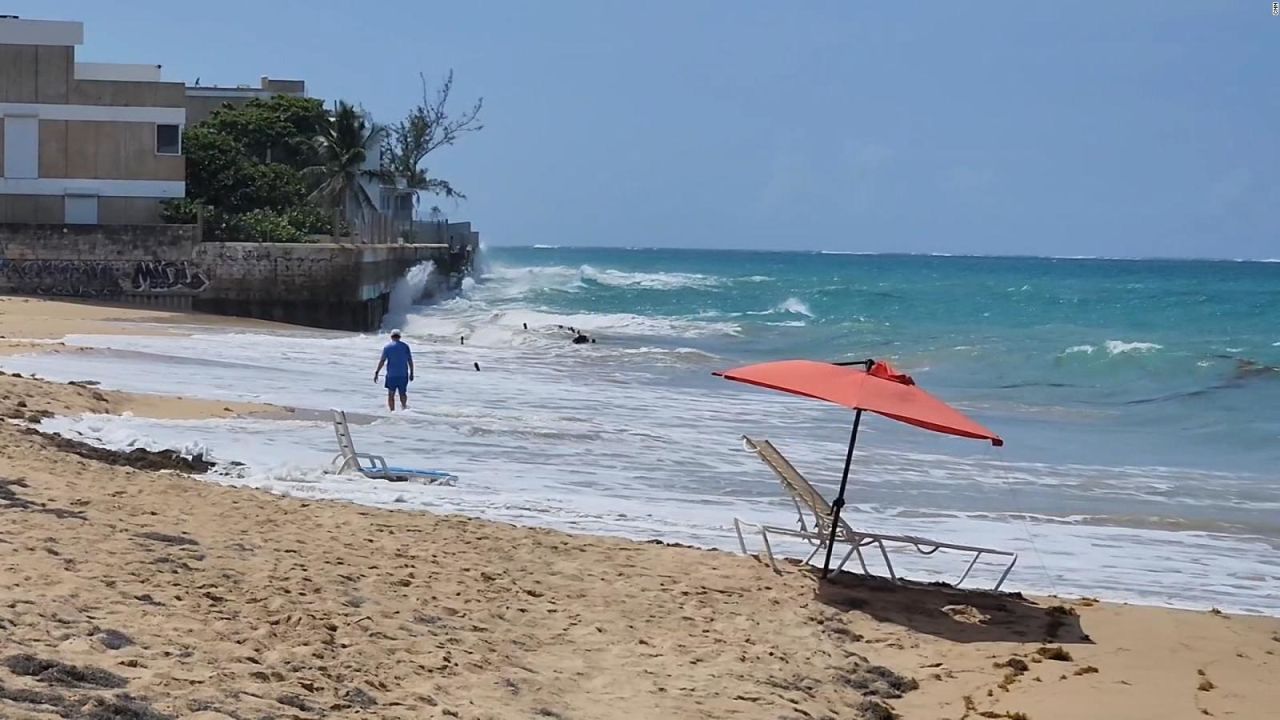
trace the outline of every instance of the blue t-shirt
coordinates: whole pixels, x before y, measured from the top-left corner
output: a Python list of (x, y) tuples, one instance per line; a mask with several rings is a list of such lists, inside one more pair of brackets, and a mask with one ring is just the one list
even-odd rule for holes
[(386, 345), (382, 352), (382, 358), (386, 363), (386, 378), (409, 378), (409, 366), (412, 356), (409, 346), (402, 341), (394, 340)]

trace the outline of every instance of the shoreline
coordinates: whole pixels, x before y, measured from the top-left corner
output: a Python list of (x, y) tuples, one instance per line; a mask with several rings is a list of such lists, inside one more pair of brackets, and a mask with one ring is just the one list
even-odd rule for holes
[[(124, 679), (127, 692), (165, 714), (202, 720), (269, 713), (308, 717), (824, 717), (872, 716), (876, 702), (912, 719), (1022, 713), (1037, 720), (1111, 714), (1125, 718), (1261, 717), (1280, 697), (1268, 679), (1280, 666), (1280, 618), (1007, 595), (852, 580), (820, 587), (810, 573), (787, 563), (779, 576), (744, 555), (517, 526), (460, 516), (378, 509), (346, 502), (309, 500), (220, 485), (178, 474), (113, 467), (65, 453), (0, 421), (0, 515), (7, 523), (0, 573), (18, 580), (0, 587), (0, 687), (58, 694), (69, 702), (110, 702), (111, 688), (66, 690), (2, 665), (16, 653), (101, 669)], [(271, 417), (287, 408), (124, 393), (0, 375), (0, 409), (60, 414), (96, 412), (161, 418)], [(135, 317), (130, 309), (0, 297), (0, 335), (108, 333)], [(39, 718), (58, 716), (37, 704), (13, 701), (0, 691), (0, 715)], [(184, 313), (135, 311), (163, 322), (202, 320)]]

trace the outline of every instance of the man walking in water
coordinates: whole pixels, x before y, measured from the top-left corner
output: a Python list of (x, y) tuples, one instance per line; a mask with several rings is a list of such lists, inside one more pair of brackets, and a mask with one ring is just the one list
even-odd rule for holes
[(407, 391), (408, 383), (414, 380), (414, 365), (411, 351), (408, 345), (401, 341), (401, 333), (398, 328), (391, 331), (391, 342), (384, 347), (374, 377), (375, 384), (385, 365), (387, 373), (384, 385), (388, 392), (387, 401), (389, 410), (395, 412), (395, 396), (398, 391), (402, 411), (407, 408)]

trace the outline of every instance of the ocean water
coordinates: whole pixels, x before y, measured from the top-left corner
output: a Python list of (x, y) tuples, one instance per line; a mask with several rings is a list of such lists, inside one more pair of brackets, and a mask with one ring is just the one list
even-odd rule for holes
[[(60, 380), (92, 378), (119, 389), (273, 402), (318, 409), (337, 406), (378, 419), (355, 429), (358, 447), (400, 463), (448, 469), (462, 476), (458, 488), (393, 485), (321, 474), (336, 448), (325, 422), (248, 420), (181, 422), (95, 417), (50, 420), (56, 430), (112, 446), (198, 447), (247, 466), (211, 480), (262, 487), (286, 494), (473, 515), (512, 522), (737, 549), (732, 518), (791, 525), (794, 514), (766, 468), (740, 448), (740, 434), (768, 437), (829, 493), (838, 481), (851, 412), (718, 380), (710, 372), (770, 358), (891, 359), (924, 386), (1004, 436), (1005, 448), (929, 433), (869, 415), (855, 457), (848, 512), (857, 526), (1016, 549), (1021, 555), (1007, 588), (1280, 615), (1280, 263), (896, 256), (702, 251), (510, 248), (485, 251), (483, 273), (456, 298), (426, 307), (412, 302), (431, 280), (429, 267), (414, 269), (399, 288), (387, 327), (402, 326), (420, 367), (408, 413), (387, 417), (381, 389), (370, 378), (383, 338), (302, 330), (268, 335), (196, 329), (194, 337), (72, 337), (86, 352), (0, 359), (2, 367)], [(966, 559), (895, 553), (897, 569), (913, 577), (955, 579)], [(573, 346), (568, 327), (586, 331), (598, 342)], [(982, 563), (978, 580), (999, 574), (998, 564)], [(783, 542), (775, 547), (802, 557), (804, 546)]]

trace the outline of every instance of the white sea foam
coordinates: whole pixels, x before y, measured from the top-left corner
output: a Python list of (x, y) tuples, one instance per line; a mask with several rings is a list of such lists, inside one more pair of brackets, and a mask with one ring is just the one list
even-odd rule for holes
[(578, 270), (581, 277), (610, 287), (637, 288), (667, 290), (685, 288), (701, 288), (714, 287), (724, 283), (723, 279), (702, 274), (666, 272), (655, 273), (637, 272), (627, 272), (610, 269), (599, 270), (588, 265), (584, 265)]
[(811, 318), (815, 316), (806, 303), (798, 298), (793, 297), (789, 297), (781, 303), (775, 309), (778, 311), (801, 315)]
[(1070, 347), (1065, 350), (1063, 354), (1069, 354), (1080, 353), (1091, 354), (1095, 352), (1097, 348), (1094, 345), (1083, 344)]
[(1109, 354), (1114, 355), (1125, 353), (1147, 353), (1163, 349), (1163, 346), (1155, 343), (1145, 342), (1129, 342), (1117, 340), (1106, 340), (1105, 345), (1106, 349)]
[[(783, 314), (800, 315), (809, 318), (815, 317), (811, 310), (804, 301), (794, 297), (790, 297), (766, 310), (758, 311), (748, 311), (744, 313), (738, 313), (738, 315), (757, 316), (765, 316), (779, 314)], [(776, 325), (780, 323), (765, 323)]]
[(483, 279), (485, 285), (494, 285), (489, 294), (495, 298), (511, 298), (542, 290), (556, 290), (570, 292), (579, 292), (590, 282), (610, 287), (658, 290), (670, 290), (688, 288), (711, 288), (725, 284), (724, 278), (694, 273), (662, 272), (630, 272), (607, 268), (599, 269), (589, 265), (583, 265), (577, 268), (562, 266), (496, 267), (491, 269)]
[(517, 298), (538, 291), (548, 290), (577, 291), (583, 288), (581, 273), (577, 269), (560, 266), (505, 267), (499, 266), (490, 269), (482, 278), (481, 284), (488, 298), (495, 300)]
[(444, 280), (435, 275), (435, 264), (429, 261), (411, 268), (394, 286), (389, 299), (389, 310), (383, 321), (383, 327), (388, 330), (403, 325), (414, 305), (423, 298), (434, 283), (439, 284)]
[(742, 331), (738, 325), (726, 322), (710, 322), (623, 313), (558, 313), (534, 309), (491, 309), (470, 307), (467, 300), (456, 300), (441, 307), (438, 313), (412, 315), (403, 325), (407, 336), (439, 341), (447, 339), (452, 342), (466, 336), (469, 345), (508, 346), (533, 345), (547, 342), (562, 344), (567, 338), (564, 334), (571, 328), (602, 337), (617, 336), (688, 338), (737, 335)]

